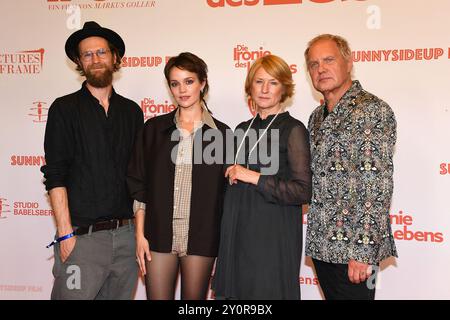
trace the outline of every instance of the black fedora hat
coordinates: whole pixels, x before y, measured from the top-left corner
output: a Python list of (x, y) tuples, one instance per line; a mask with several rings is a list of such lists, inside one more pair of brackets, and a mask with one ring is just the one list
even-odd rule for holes
[(77, 31), (70, 35), (66, 42), (65, 47), (65, 51), (67, 55), (71, 60), (75, 62), (77, 57), (77, 49), (79, 42), (86, 38), (96, 36), (101, 37), (107, 40), (115, 46), (118, 50), (120, 57), (123, 57), (125, 50), (125, 46), (124, 42), (120, 36), (115, 32), (109, 29), (102, 27), (94, 21), (89, 21), (84, 24), (83, 28)]

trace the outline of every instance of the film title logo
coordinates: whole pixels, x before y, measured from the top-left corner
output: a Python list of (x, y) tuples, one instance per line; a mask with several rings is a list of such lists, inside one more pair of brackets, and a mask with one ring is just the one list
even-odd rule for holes
[[(401, 210), (396, 214), (390, 214), (390, 221), (391, 225), (396, 226), (403, 226), (403, 228), (398, 230), (393, 231), (393, 235), (396, 240), (414, 241), (423, 242), (427, 242), (440, 243), (444, 242), (444, 235), (442, 232), (424, 231), (419, 231), (411, 230), (411, 226), (413, 225), (413, 216), (406, 214)], [(303, 220), (303, 224), (307, 224), (307, 206), (303, 206), (302, 209)]]
[[(123, 57), (122, 60), (122, 67), (129, 68), (131, 67), (136, 68), (138, 67), (143, 68), (148, 68), (157, 67), (162, 64), (163, 60), (163, 57), (157, 56), (146, 56), (148, 57), (142, 56), (144, 57)], [(165, 62), (169, 59), (166, 57)]]
[[(418, 48), (414, 49), (394, 49), (372, 50), (358, 50), (352, 52), (352, 56), (353, 62), (391, 62), (414, 61), (423, 61), (438, 60), (443, 57), (445, 60), (445, 54), (447, 49), (443, 48)], [(448, 48), (448, 59), (450, 59), (450, 48)]]
[(156, 6), (156, 1), (144, 1), (128, 0), (124, 1), (104, 0), (47, 0), (49, 10), (66, 10), (73, 6), (77, 6), (81, 9), (115, 9), (138, 8), (151, 8)]
[(259, 48), (259, 50), (255, 50), (251, 51), (247, 46), (243, 45), (237, 45), (233, 50), (233, 59), (235, 62), (235, 67), (238, 68), (245, 68), (249, 69), (251, 62), (263, 56), (270, 55), (271, 53), (270, 51), (266, 50), (262, 47)]
[(450, 163), (441, 163), (440, 166), (440, 175), (445, 175), (450, 174)]
[(8, 284), (0, 284), (0, 292), (22, 292), (35, 293), (39, 293), (43, 292), (43, 288), (42, 286), (32, 285), (26, 285)]
[(47, 208), (45, 209), (41, 208), (38, 202), (22, 202), (18, 201), (13, 203), (13, 214), (16, 216), (53, 216), (54, 214), (52, 210)]
[(392, 225), (403, 226), (403, 228), (399, 230), (395, 230), (393, 233), (394, 239), (399, 240), (425, 242), (441, 243), (444, 242), (444, 236), (442, 232), (422, 231), (414, 231), (409, 228), (413, 225), (413, 216), (406, 214), (401, 210), (396, 214), (390, 214), (390, 221)]
[(162, 114), (168, 113), (176, 109), (176, 107), (174, 104), (170, 104), (166, 99), (163, 103), (155, 103), (155, 100), (151, 98), (144, 98), (141, 102), (141, 108), (143, 112), (145, 121), (153, 117), (155, 117)]
[[(271, 54), (271, 51), (267, 50), (260, 46), (257, 50), (250, 50), (248, 46), (242, 45), (240, 44), (233, 48), (233, 57), (234, 63), (235, 68), (240, 68), (249, 69), (253, 61), (261, 57)], [(296, 64), (291, 64), (289, 66), (292, 73), (294, 74), (297, 72), (298, 68)]]
[[(335, 2), (335, 0), (311, 0), (307, 1), (297, 0), (261, 0), (263, 1), (257, 0), (207, 0), (208, 5), (213, 8), (223, 7), (227, 6), (232, 7), (251, 6), (255, 6), (261, 3), (265, 6), (276, 5), (284, 5), (301, 4), (305, 2), (309, 2), (319, 4), (324, 4), (328, 3)], [(348, 1), (346, 0), (336, 0), (341, 2)], [(364, 0), (354, 0), (357, 1), (366, 1)]]
[(300, 285), (312, 285), (316, 286), (320, 283), (319, 282), (317, 277), (310, 278), (312, 277), (305, 277), (301, 276), (300, 275), (299, 280)]
[(0, 54), (0, 74), (37, 74), (41, 72), (43, 66), (44, 56), (45, 51), (42, 47), (41, 49), (20, 51), (16, 53), (4, 53)]
[(21, 155), (12, 155), (10, 159), (10, 165), (13, 166), (40, 166), (45, 165), (45, 157), (43, 156), (22, 155)]
[(301, 209), (302, 219), (302, 224), (306, 226), (307, 224), (307, 216), (309, 208), (309, 205), (302, 205)]
[(10, 208), (9, 204), (7, 203), (7, 199), (3, 198), (0, 197), (0, 219), (3, 219), (7, 218), (6, 215), (6, 213), (10, 213), (11, 211), (9, 210)]
[[(53, 216), (53, 211), (49, 209), (44, 209), (40, 208), (39, 202), (13, 202), (13, 214), (17, 216), (17, 215), (28, 216), (30, 215), (35, 216)], [(4, 215), (7, 213), (11, 213), (11, 209), (9, 204), (7, 203), (7, 199), (3, 198), (0, 198), (0, 219), (8, 218)]]
[(35, 101), (37, 102), (33, 102), (33, 106), (29, 110), (33, 113), (30, 113), (27, 115), (33, 118), (33, 122), (38, 123), (45, 123), (47, 119), (47, 113), (48, 107), (44, 107), (48, 104), (45, 102), (39, 101)]

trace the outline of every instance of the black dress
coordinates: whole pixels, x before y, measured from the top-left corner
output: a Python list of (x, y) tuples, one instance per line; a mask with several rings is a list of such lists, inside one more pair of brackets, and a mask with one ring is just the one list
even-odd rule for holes
[[(257, 157), (256, 164), (250, 164), (247, 168), (262, 173), (257, 186), (241, 182), (227, 187), (224, 203), (224, 210), (221, 227), (220, 245), (213, 282), (213, 288), (217, 299), (300, 299), (299, 275), (302, 249), (302, 223), (301, 204), (309, 203), (311, 196), (311, 179), (309, 137), (305, 126), (298, 120), (290, 116), (288, 112), (279, 114), (266, 133), (268, 143), (273, 145), (267, 149), (278, 151), (279, 167), (275, 174), (265, 175), (261, 169), (269, 167), (259, 157), (259, 149), (263, 144), (263, 138), (251, 155)], [(269, 124), (275, 115), (270, 116), (263, 120), (258, 115), (251, 127), (258, 131), (258, 137)], [(246, 137), (245, 149), (240, 151), (245, 153), (245, 166), (248, 162), (248, 154), (255, 142), (249, 143)], [(250, 124), (250, 120), (239, 124), (236, 130), (245, 131)], [(278, 129), (279, 139), (275, 139), (277, 132), (272, 129)]]

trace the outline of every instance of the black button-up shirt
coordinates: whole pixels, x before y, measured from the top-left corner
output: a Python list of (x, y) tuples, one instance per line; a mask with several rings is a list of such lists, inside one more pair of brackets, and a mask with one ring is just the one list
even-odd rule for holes
[(116, 218), (128, 218), (133, 216), (132, 201), (127, 190), (126, 179), (126, 172), (136, 134), (143, 126), (143, 113), (136, 103), (117, 94), (113, 89), (107, 114), (99, 102), (90, 92), (84, 82), (80, 91), (55, 99), (49, 110), (44, 143), (46, 164), (40, 169), (44, 173), (46, 190), (50, 190), (56, 187), (67, 187), (70, 214), (73, 226), (86, 226), (96, 222)]

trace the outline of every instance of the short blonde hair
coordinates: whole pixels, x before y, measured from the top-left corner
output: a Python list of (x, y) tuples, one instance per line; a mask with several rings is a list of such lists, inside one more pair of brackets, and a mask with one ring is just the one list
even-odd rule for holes
[(251, 92), (252, 84), (256, 73), (261, 67), (269, 74), (282, 84), (284, 91), (281, 98), (281, 102), (283, 102), (288, 98), (293, 96), (295, 84), (293, 82), (292, 73), (287, 63), (281, 58), (275, 55), (270, 54), (259, 58), (252, 64), (246, 78), (245, 85), (245, 91), (247, 96), (251, 96)]
[(346, 61), (349, 61), (351, 58), (351, 54), (352, 54), (348, 41), (342, 37), (337, 35), (327, 34), (322, 34), (317, 36), (308, 42), (307, 47), (304, 53), (305, 59), (307, 64), (309, 62), (309, 58), (308, 56), (310, 48), (316, 43), (323, 40), (330, 40), (335, 42), (341, 54)]

